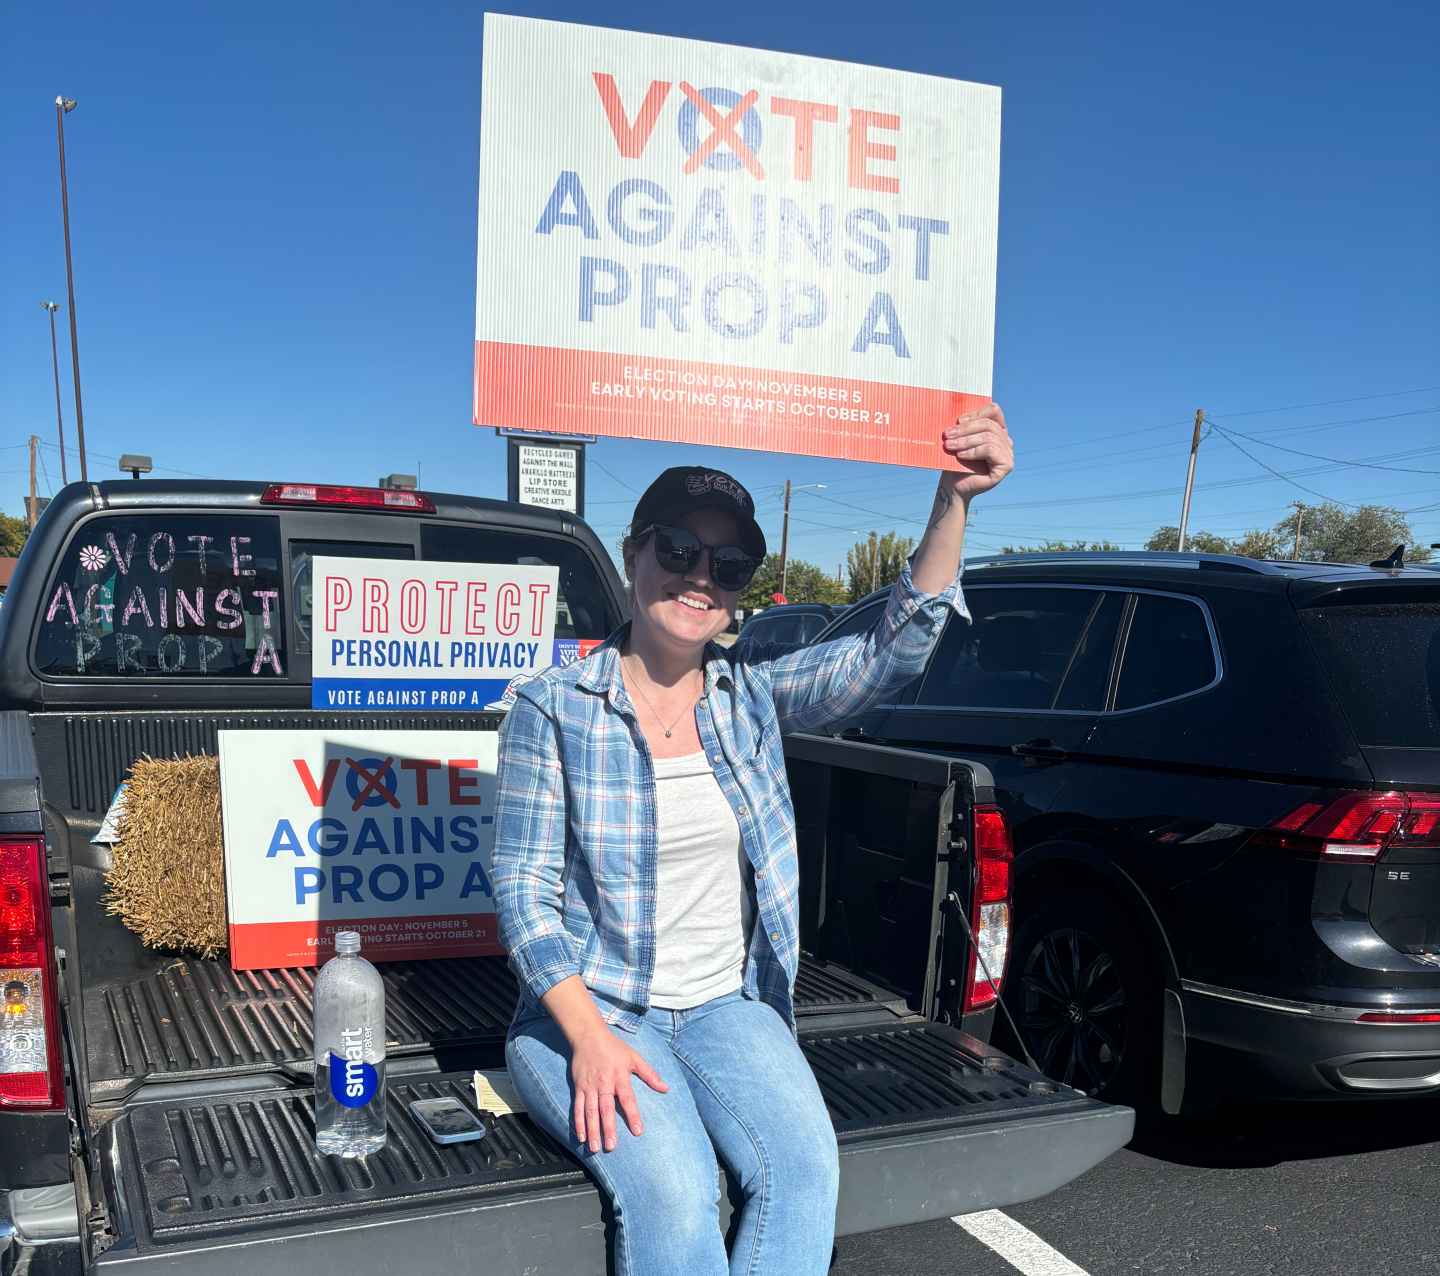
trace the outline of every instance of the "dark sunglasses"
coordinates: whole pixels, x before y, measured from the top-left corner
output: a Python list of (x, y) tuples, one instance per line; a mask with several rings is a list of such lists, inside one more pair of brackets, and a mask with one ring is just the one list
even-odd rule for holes
[(677, 574), (685, 574), (691, 571), (699, 560), (703, 550), (709, 549), (711, 575), (718, 586), (728, 592), (739, 592), (749, 584), (761, 562), (737, 545), (706, 546), (697, 536), (684, 528), (654, 523), (643, 530), (640, 536), (652, 535), (652, 545), (657, 563), (666, 571)]

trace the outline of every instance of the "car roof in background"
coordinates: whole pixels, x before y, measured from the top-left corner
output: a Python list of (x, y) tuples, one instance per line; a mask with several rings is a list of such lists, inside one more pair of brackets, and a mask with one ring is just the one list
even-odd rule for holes
[(1024, 572), (1035, 568), (1047, 574), (1084, 574), (1114, 572), (1127, 575), (1156, 574), (1178, 577), (1194, 573), (1213, 580), (1228, 575), (1265, 579), (1281, 583), (1300, 581), (1331, 584), (1369, 582), (1390, 579), (1431, 582), (1436, 572), (1431, 564), (1412, 563), (1396, 569), (1364, 564), (1335, 563), (1305, 560), (1257, 559), (1234, 555), (1164, 551), (1058, 551), (986, 556), (965, 560), (966, 574), (984, 571), (985, 576)]
[[(1057, 551), (983, 556), (965, 559), (964, 569), (967, 584), (997, 583), (1008, 578), (1036, 582), (1075, 579), (1090, 583), (1173, 585), (1192, 588), (1197, 584), (1240, 584), (1281, 590), (1303, 585), (1305, 594), (1318, 594), (1343, 586), (1401, 583), (1429, 588), (1440, 584), (1440, 563), (1411, 563), (1398, 570), (1351, 564), (1298, 560), (1259, 560), (1241, 556), (1167, 551)], [(870, 593), (837, 614), (836, 624), (851, 610), (873, 604), (889, 595), (889, 587)]]

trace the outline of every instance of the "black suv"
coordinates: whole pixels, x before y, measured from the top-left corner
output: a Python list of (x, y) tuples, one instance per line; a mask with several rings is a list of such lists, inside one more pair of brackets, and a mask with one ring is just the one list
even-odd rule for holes
[[(973, 624), (951, 620), (925, 674), (891, 703), (850, 724), (847, 734), (961, 756), (987, 765), (1015, 834), (1017, 922), (1005, 1000), (1044, 1072), (1079, 1087), (1179, 1111), (1235, 1092), (1365, 1097), (1440, 1092), (1440, 573), (1413, 567), (1399, 570), (1172, 553), (1001, 556), (967, 564), (965, 592)], [(880, 598), (859, 602), (820, 636), (821, 642), (869, 626)]]

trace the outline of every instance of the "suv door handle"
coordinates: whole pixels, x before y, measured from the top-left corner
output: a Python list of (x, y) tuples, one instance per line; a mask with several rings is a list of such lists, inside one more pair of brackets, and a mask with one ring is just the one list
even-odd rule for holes
[(1026, 765), (1035, 766), (1059, 763), (1068, 759), (1070, 755), (1068, 751), (1055, 745), (1049, 738), (1038, 738), (1010, 746), (1012, 754), (1023, 759)]

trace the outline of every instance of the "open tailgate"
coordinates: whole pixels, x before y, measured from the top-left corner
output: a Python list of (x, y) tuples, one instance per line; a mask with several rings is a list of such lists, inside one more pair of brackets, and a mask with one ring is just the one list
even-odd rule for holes
[[(119, 1240), (99, 1258), (99, 1269), (135, 1267), (177, 1273), (353, 1273), (442, 1270), (441, 1262), (505, 1272), (596, 1274), (606, 1272), (603, 1211), (598, 1194), (570, 1157), (521, 1115), (501, 1118), (483, 1141), (444, 1147), (434, 1146), (410, 1118), (409, 1099), (449, 1093), (470, 1102), (469, 1073), (444, 1073), (423, 1068), (391, 1074), (389, 1103), (390, 1139), (383, 1152), (360, 1163), (319, 1156), (313, 1148), (313, 1103), (309, 1090), (274, 1087), (189, 1102), (177, 1098), (131, 1106), (101, 1132)], [(1132, 1114), (1059, 1088), (954, 1029), (898, 1020), (885, 1027), (807, 1030), (802, 1041), (835, 1120), (842, 1157), (838, 1233), (849, 1234), (1014, 1204), (1056, 1190), (1124, 1145), (1132, 1131)]]

